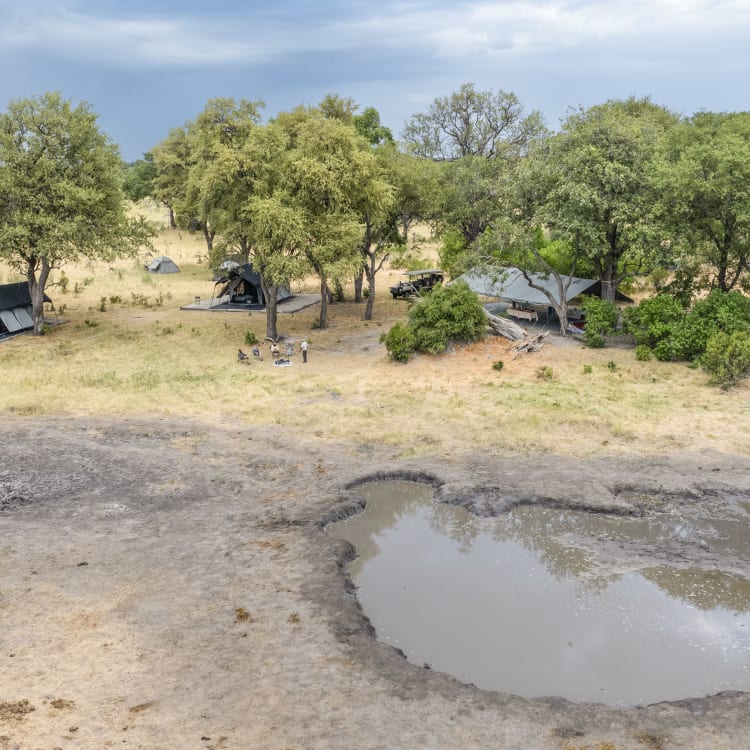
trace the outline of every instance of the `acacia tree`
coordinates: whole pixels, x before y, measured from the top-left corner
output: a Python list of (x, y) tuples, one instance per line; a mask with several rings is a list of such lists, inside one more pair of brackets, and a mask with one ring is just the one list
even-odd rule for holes
[(247, 235), (237, 214), (238, 201), (252, 194), (253, 167), (246, 175), (248, 160), (241, 157), (241, 153), (249, 137), (260, 121), (259, 110), (264, 106), (262, 101), (236, 100), (230, 98), (216, 98), (208, 101), (204, 109), (188, 127), (187, 135), (190, 151), (190, 164), (187, 175), (184, 210), (200, 224), (211, 260), (214, 251), (213, 240), (218, 230), (239, 245), (243, 257), (246, 263), (250, 252)]
[(166, 206), (169, 214), (169, 226), (172, 230), (177, 227), (176, 215), (185, 199), (187, 188), (188, 175), (191, 162), (191, 156), (186, 127), (179, 127), (171, 130), (167, 137), (154, 147), (151, 152), (154, 161), (155, 173), (152, 183), (152, 195)]
[(290, 118), (281, 118), (282, 126), (289, 128), (291, 146), (286, 163), (282, 182), (287, 204), (302, 212), (306, 229), (306, 238), (303, 251), (310, 265), (320, 279), (321, 301), (319, 324), (321, 328), (327, 327), (327, 308), (330, 282), (354, 276), (361, 263), (360, 249), (363, 239), (361, 218), (366, 212), (377, 213), (390, 201), (391, 188), (379, 173), (375, 156), (366, 140), (358, 134), (352, 125), (337, 119), (328, 119), (319, 111), (294, 112)]
[(673, 228), (675, 238), (686, 254), (711, 273), (708, 285), (726, 292), (739, 286), (750, 270), (750, 119), (750, 112), (717, 114), (704, 112), (695, 115), (673, 130), (664, 158), (659, 164), (658, 181), (664, 214)]
[(98, 129), (95, 116), (85, 103), (74, 106), (54, 91), (38, 97), (10, 101), (7, 112), (0, 115), (0, 257), (27, 277), (33, 308), (34, 334), (42, 334), (44, 294), (51, 270), (81, 258), (110, 259), (135, 251), (146, 235), (145, 224), (127, 220), (121, 186), (121, 162), (116, 145)]
[(529, 143), (544, 130), (541, 114), (535, 112), (525, 115), (522, 105), (514, 94), (500, 90), (496, 93), (489, 91), (477, 91), (472, 83), (464, 83), (459, 90), (447, 97), (435, 99), (426, 112), (414, 115), (404, 128), (403, 139), (410, 151), (416, 155), (437, 161), (449, 161), (468, 156), (515, 158), (524, 152)]
[(551, 137), (547, 151), (547, 169), (552, 183), (537, 213), (538, 221), (549, 229), (553, 237), (566, 240), (576, 253), (587, 257), (595, 268), (602, 285), (602, 298), (614, 302), (618, 285), (630, 276), (650, 271), (661, 259), (663, 234), (656, 219), (659, 196), (655, 184), (655, 162), (666, 134), (677, 122), (676, 116), (647, 99), (612, 100), (589, 109), (576, 111), (568, 117), (559, 133)]

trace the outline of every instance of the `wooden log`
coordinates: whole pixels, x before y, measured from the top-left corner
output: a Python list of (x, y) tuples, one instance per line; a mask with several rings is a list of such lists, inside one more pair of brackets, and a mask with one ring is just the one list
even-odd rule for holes
[(488, 321), (491, 332), (504, 337), (510, 340), (515, 341), (521, 340), (526, 338), (528, 334), (522, 327), (510, 320), (493, 315), (485, 309), (484, 311)]
[(529, 353), (537, 351), (543, 347), (544, 343), (543, 339), (546, 337), (548, 332), (545, 331), (514, 346), (512, 349), (514, 353), (513, 358), (515, 359), (516, 356), (521, 353)]

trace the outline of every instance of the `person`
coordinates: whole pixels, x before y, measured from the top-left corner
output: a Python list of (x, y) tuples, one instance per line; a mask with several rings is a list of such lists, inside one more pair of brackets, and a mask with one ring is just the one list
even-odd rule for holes
[(306, 339), (303, 339), (303, 340), (300, 346), (300, 350), (302, 354), (303, 359), (303, 363), (306, 363), (307, 361), (308, 344)]
[(270, 352), (272, 357), (274, 361), (279, 357), (279, 348), (276, 342), (272, 342), (270, 348)]

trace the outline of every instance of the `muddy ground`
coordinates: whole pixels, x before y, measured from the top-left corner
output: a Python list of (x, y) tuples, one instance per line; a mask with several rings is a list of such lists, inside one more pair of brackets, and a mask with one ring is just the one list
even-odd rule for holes
[[(332, 538), (320, 524), (357, 508), (352, 483), (375, 476), (421, 478), (434, 484), (438, 499), (461, 503), (481, 513), (495, 513), (511, 502), (534, 501), (643, 512), (644, 504), (750, 496), (750, 460), (710, 453), (659, 457), (574, 459), (544, 455), (398, 460), (379, 445), (340, 446), (312, 442), (279, 428), (236, 426), (222, 430), (193, 423), (0, 419), (3, 442), (0, 481), (0, 750), (52, 750), (56, 748), (225, 748), (230, 749), (477, 748), (737, 749), (750, 746), (750, 694), (733, 693), (625, 710), (570, 702), (558, 697), (533, 700), (482, 691), (411, 663), (374, 637), (342, 572), (348, 545)], [(684, 563), (710, 564), (750, 577), (750, 560), (706, 560), (704, 550), (685, 545), (680, 550)]]

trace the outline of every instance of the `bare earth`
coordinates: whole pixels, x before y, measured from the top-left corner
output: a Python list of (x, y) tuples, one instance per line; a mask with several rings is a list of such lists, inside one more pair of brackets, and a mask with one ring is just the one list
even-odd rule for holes
[[(352, 483), (374, 477), (419, 478), (436, 486), (436, 497), (492, 513), (509, 502), (541, 500), (604, 509), (633, 507), (648, 497), (670, 502), (702, 496), (750, 494), (750, 459), (706, 451), (673, 455), (582, 458), (533, 455), (489, 457), (479, 454), (396, 459), (385, 446), (364, 442), (357, 446), (315, 442), (282, 426), (221, 426), (171, 421), (1, 418), (4, 447), (0, 487), (0, 749), (29, 750), (61, 748), (266, 748), (278, 750), (377, 748), (598, 748), (610, 750), (734, 749), (750, 747), (750, 694), (732, 693), (624, 710), (551, 698), (531, 700), (481, 690), (412, 664), (373, 636), (342, 571), (351, 549), (328, 534), (322, 524), (357, 508)], [(733, 572), (750, 577), (750, 560), (733, 560)]]

